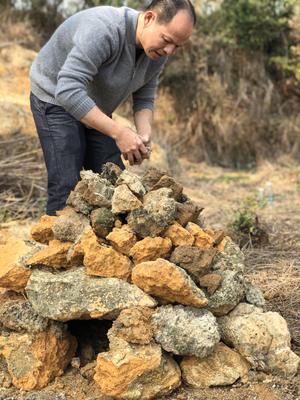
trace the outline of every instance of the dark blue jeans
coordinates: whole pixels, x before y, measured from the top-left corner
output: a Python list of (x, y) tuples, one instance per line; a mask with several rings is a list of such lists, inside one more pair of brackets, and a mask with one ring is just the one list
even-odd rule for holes
[(54, 215), (65, 206), (68, 195), (80, 178), (80, 172), (83, 168), (95, 172), (101, 172), (103, 164), (110, 161), (118, 165), (124, 170), (124, 167), (118, 147), (113, 139), (93, 129), (89, 129), (83, 124), (68, 113), (61, 107), (39, 100), (36, 96), (31, 93), (30, 98), (31, 109), (43, 152), (48, 175), (48, 199), (46, 211), (48, 215)]

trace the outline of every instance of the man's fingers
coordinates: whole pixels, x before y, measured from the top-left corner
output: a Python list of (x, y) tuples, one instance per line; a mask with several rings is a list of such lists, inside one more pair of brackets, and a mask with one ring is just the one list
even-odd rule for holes
[(142, 141), (141, 144), (139, 146), (139, 150), (141, 154), (141, 155), (145, 155), (148, 154), (148, 150), (144, 143)]
[(141, 151), (136, 150), (138, 151), (134, 151), (133, 154), (135, 159), (135, 163), (137, 164), (141, 164), (143, 159), (143, 155), (139, 152)]
[(130, 152), (128, 153), (127, 154), (127, 158), (129, 162), (129, 163), (131, 166), (134, 165), (135, 162), (133, 154)]

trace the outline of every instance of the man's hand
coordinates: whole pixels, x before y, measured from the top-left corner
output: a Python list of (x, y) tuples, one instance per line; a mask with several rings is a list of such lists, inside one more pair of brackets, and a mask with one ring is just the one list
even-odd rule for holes
[(130, 165), (138, 164), (138, 165), (142, 163), (143, 159), (148, 158), (148, 151), (141, 137), (130, 129), (128, 128), (123, 128), (120, 133), (116, 139), (116, 143), (118, 147), (123, 155), (125, 159), (129, 161)]

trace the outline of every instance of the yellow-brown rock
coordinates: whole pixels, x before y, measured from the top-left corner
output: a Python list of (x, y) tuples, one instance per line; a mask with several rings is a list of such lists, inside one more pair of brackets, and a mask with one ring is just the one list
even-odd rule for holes
[(181, 374), (178, 365), (168, 356), (162, 354), (161, 348), (158, 344), (140, 345), (130, 345), (124, 341), (118, 340), (119, 344), (106, 353), (100, 353), (97, 359), (96, 372), (94, 378), (100, 389), (103, 394), (118, 399), (128, 399), (137, 400), (150, 399), (156, 396), (167, 394), (180, 385), (181, 381)]
[(44, 244), (48, 244), (49, 242), (50, 241), (54, 239), (54, 235), (52, 229), (52, 227), (57, 217), (55, 216), (42, 215), (38, 223), (31, 228), (30, 233), (31, 237), (36, 241)]
[(198, 288), (186, 272), (182, 269), (169, 261), (159, 258), (159, 259), (138, 264), (132, 269), (132, 281), (135, 284), (147, 293), (153, 295), (170, 302), (175, 302), (200, 308), (205, 307), (208, 302), (202, 290)]
[(231, 238), (229, 236), (225, 236), (222, 240), (216, 247), (219, 252), (223, 252), (225, 249), (226, 244), (231, 241)]
[(205, 358), (189, 357), (185, 357), (180, 364), (184, 381), (189, 385), (196, 388), (201, 388), (205, 387), (230, 385), (240, 378), (246, 378), (249, 370), (249, 363), (238, 353), (221, 343), (220, 343), (213, 354)]
[(32, 248), (23, 241), (23, 240), (15, 238), (10, 235), (6, 235), (2, 234), (0, 237), (0, 287), (1, 287), (16, 291), (23, 291), (31, 274), (30, 270), (24, 266), (20, 260), (23, 256), (32, 251)]
[(134, 232), (129, 226), (130, 225), (124, 225), (120, 228), (114, 228), (112, 232), (110, 232), (106, 238), (112, 245), (116, 250), (123, 254), (128, 255), (129, 255), (130, 250), (135, 244), (137, 240), (137, 238)]
[(35, 335), (12, 333), (8, 336), (0, 336), (0, 353), (5, 359), (14, 385), (18, 388), (28, 390), (44, 388), (52, 379), (63, 374), (64, 370), (74, 355), (76, 350), (77, 343), (76, 339), (62, 329), (51, 327), (45, 331)]
[(214, 294), (216, 290), (220, 287), (223, 279), (221, 275), (216, 273), (210, 273), (212, 274), (207, 274), (199, 278), (199, 282), (200, 286), (206, 288), (207, 291), (209, 295), (210, 295)]
[(219, 245), (224, 238), (225, 234), (223, 230), (219, 230), (205, 229), (205, 232), (210, 235), (213, 239), (214, 240), (214, 244), (215, 246)]
[(194, 246), (198, 247), (202, 249), (209, 249), (213, 247), (215, 242), (214, 243), (214, 238), (205, 232), (201, 227), (194, 223), (190, 222), (189, 222), (186, 227), (187, 230), (195, 237)]
[(187, 230), (184, 228), (178, 223), (173, 223), (175, 224), (170, 225), (166, 231), (165, 230), (164, 237), (170, 238), (169, 239), (173, 242), (171, 243), (175, 246), (194, 245), (193, 244), (195, 240), (194, 236)]
[(137, 264), (146, 261), (153, 261), (159, 258), (165, 258), (170, 251), (172, 247), (172, 243), (169, 238), (155, 237), (147, 237), (142, 240), (137, 242), (132, 248), (129, 255), (133, 258), (135, 264)]
[(131, 272), (132, 266), (131, 262), (127, 256), (121, 254), (112, 248), (104, 245), (100, 243), (96, 235), (89, 233), (89, 238), (85, 238), (85, 240), (81, 243), (84, 254), (83, 264), (86, 268), (87, 274), (92, 275), (104, 277), (114, 277), (125, 280), (129, 278)]
[(91, 226), (90, 226), (86, 228), (85, 229), (79, 239), (72, 245), (68, 251), (67, 257), (68, 265), (71, 267), (76, 267), (81, 266), (83, 265), (84, 251), (84, 244), (89, 242), (90, 240), (94, 241), (98, 241), (96, 242), (101, 244), (102, 240), (96, 236)]
[(58, 240), (53, 240), (49, 242), (49, 246), (35, 254), (34, 256), (27, 260), (26, 264), (31, 266), (38, 265), (43, 265), (55, 268), (59, 268), (70, 267), (67, 258), (67, 254), (72, 245), (72, 242), (62, 242)]
[(122, 310), (120, 314), (117, 319), (113, 323), (112, 328), (108, 332), (108, 338), (113, 337), (117, 337), (122, 339), (128, 342), (138, 344), (149, 344), (153, 336), (153, 331), (154, 327), (151, 323), (151, 317), (155, 310), (145, 307), (134, 307), (128, 309)]

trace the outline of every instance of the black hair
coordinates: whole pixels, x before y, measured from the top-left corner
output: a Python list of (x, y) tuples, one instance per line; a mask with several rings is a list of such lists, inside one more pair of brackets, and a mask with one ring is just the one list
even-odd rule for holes
[(155, 9), (158, 13), (158, 23), (166, 23), (170, 22), (179, 10), (187, 10), (190, 15), (194, 25), (196, 24), (196, 19), (197, 19), (195, 10), (193, 5), (190, 0), (152, 0), (148, 6), (146, 7), (146, 11)]

